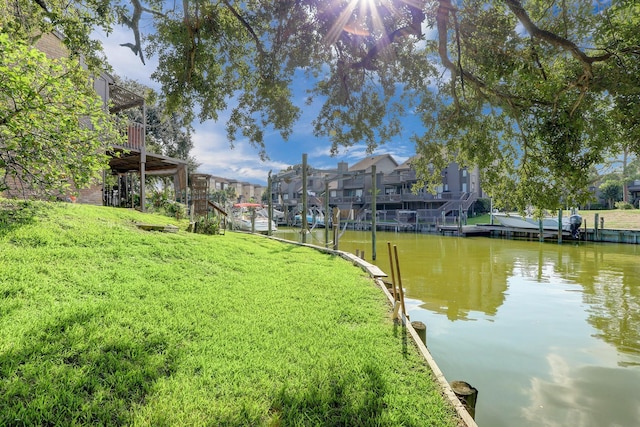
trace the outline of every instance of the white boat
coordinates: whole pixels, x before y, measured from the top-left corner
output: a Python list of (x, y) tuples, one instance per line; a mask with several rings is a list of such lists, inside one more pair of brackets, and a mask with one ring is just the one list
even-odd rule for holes
[[(234, 229), (243, 231), (261, 233), (267, 233), (269, 230), (269, 223), (268, 214), (262, 204), (252, 203), (237, 203), (233, 205), (231, 221)], [(271, 224), (271, 231), (277, 231), (277, 224), (272, 219)]]
[[(318, 207), (312, 207), (308, 209), (306, 217), (308, 226), (313, 228), (314, 227), (325, 227), (325, 218), (324, 213), (322, 209)], [(297, 213), (294, 218), (294, 223), (299, 226), (301, 226), (302, 220), (300, 213)]]
[[(545, 217), (538, 219), (533, 217), (525, 216), (515, 213), (493, 212), (492, 216), (500, 222), (504, 226), (514, 228), (539, 230), (542, 223), (542, 229), (548, 231), (558, 231), (558, 217)], [(562, 217), (562, 230), (570, 233), (574, 238), (578, 238), (580, 233), (579, 229), (582, 223), (582, 217), (576, 213), (567, 217)]]

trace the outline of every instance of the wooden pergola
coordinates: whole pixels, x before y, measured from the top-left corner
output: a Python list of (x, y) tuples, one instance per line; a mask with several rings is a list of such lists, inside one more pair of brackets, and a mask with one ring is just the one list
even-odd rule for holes
[(133, 108), (142, 108), (143, 123), (129, 123), (127, 130), (127, 141), (124, 145), (116, 146), (108, 153), (111, 157), (109, 164), (111, 170), (117, 174), (137, 173), (140, 178), (140, 200), (141, 210), (145, 211), (146, 195), (145, 181), (147, 175), (160, 176), (173, 176), (176, 195), (186, 191), (188, 187), (188, 166), (187, 161), (153, 153), (147, 152), (146, 147), (146, 107), (144, 98), (114, 83), (109, 83), (109, 113), (114, 114)]

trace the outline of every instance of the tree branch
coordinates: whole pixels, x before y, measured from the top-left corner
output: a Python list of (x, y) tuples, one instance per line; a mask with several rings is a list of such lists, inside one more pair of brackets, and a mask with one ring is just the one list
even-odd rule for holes
[(446, 68), (451, 72), (453, 81), (459, 75), (468, 82), (472, 83), (475, 88), (480, 91), (497, 97), (513, 105), (515, 100), (522, 101), (527, 101), (542, 105), (546, 105), (549, 103), (539, 100), (527, 99), (504, 92), (490, 87), (477, 76), (458, 66), (451, 61), (448, 55), (448, 22), (450, 14), (455, 13), (455, 9), (451, 3), (451, 0), (439, 0), (439, 4), (436, 15), (436, 23), (438, 34), (438, 52), (443, 65)]
[(531, 36), (545, 41), (554, 46), (559, 47), (569, 52), (578, 60), (583, 64), (584, 73), (580, 80), (588, 80), (593, 77), (592, 68), (592, 64), (595, 62), (605, 61), (614, 55), (610, 52), (596, 56), (589, 56), (584, 52), (573, 42), (567, 39), (549, 31), (540, 28), (534, 24), (528, 14), (524, 9), (519, 0), (504, 0), (506, 4), (520, 22)]
[(383, 50), (392, 44), (397, 38), (406, 37), (413, 35), (420, 37), (422, 36), (421, 25), (425, 18), (424, 12), (419, 8), (406, 4), (409, 8), (411, 16), (411, 23), (404, 27), (398, 29), (380, 38), (376, 43), (367, 53), (363, 59), (351, 65), (352, 68), (358, 69), (362, 68), (367, 69), (374, 69), (371, 64), (372, 60)]
[(261, 42), (259, 38), (251, 26), (236, 10), (229, 2), (228, 0), (222, 0), (222, 1), (228, 9), (245, 28), (249, 33), (254, 40), (260, 56), (264, 56), (264, 49)]

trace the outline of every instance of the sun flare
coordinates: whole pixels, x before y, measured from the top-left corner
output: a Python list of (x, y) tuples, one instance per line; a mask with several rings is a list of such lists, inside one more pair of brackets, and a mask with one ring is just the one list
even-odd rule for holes
[(334, 7), (338, 8), (337, 18), (326, 37), (327, 40), (332, 43), (336, 41), (343, 32), (356, 36), (366, 37), (371, 36), (377, 37), (386, 31), (384, 20), (385, 16), (402, 14), (403, 5), (416, 8), (422, 8), (422, 0), (349, 0), (347, 1), (337, 1), (332, 3)]

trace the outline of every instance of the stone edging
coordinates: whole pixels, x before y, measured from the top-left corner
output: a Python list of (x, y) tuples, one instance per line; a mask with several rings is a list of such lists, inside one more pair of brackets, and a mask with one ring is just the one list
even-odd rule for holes
[[(467, 427), (478, 427), (475, 421), (457, 397), (445, 377), (427, 348), (418, 335), (411, 323), (407, 321), (406, 315), (404, 312), (402, 320), (422, 356), (426, 361), (434, 375), (445, 397), (452, 405), (455, 409), (458, 415)], [(326, 253), (340, 256), (358, 266), (369, 274), (386, 295), (393, 307), (394, 302), (393, 297), (381, 278), (388, 276), (376, 266), (365, 261), (348, 252), (330, 249), (306, 243), (301, 243), (270, 236), (265, 237), (285, 243), (308, 247)]]

